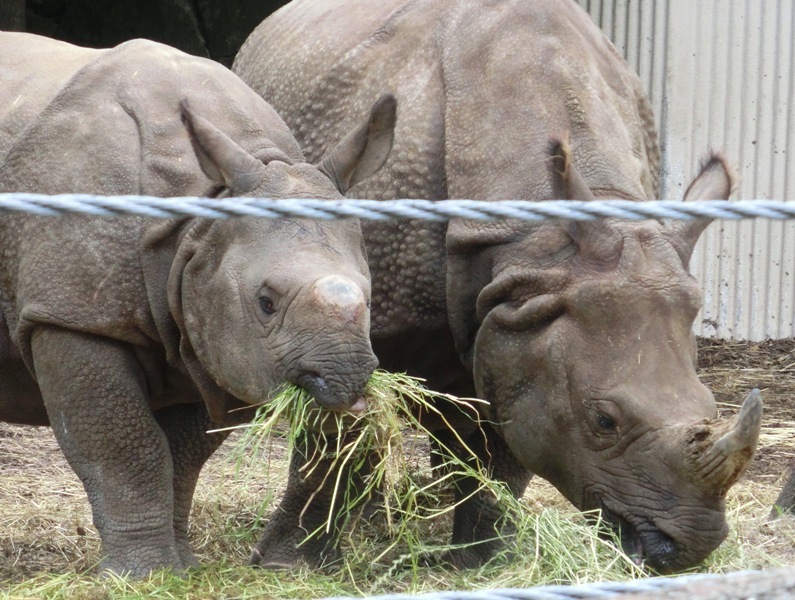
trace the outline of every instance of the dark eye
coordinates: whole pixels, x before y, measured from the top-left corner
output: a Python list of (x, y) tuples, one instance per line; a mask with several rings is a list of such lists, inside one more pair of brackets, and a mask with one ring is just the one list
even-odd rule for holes
[(616, 429), (615, 421), (611, 418), (603, 414), (598, 414), (596, 419), (599, 427), (606, 430), (612, 431)]
[(276, 312), (276, 308), (271, 298), (264, 296), (259, 299), (261, 310), (267, 315), (271, 315)]

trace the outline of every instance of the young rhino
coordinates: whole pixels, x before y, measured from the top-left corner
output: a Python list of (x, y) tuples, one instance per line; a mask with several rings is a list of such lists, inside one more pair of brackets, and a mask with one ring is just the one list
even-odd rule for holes
[[(140, 576), (161, 567), (183, 568), (196, 563), (187, 540), (187, 522), (194, 489), (202, 465), (225, 437), (205, 431), (242, 413), (230, 410), (266, 400), (273, 388), (286, 381), (306, 387), (321, 405), (333, 410), (355, 409), (376, 362), (368, 337), (370, 285), (358, 221), (317, 222), (301, 219), (187, 219), (43, 217), (19, 216), (0, 218), (0, 318), (0, 418), (11, 422), (52, 426), (67, 459), (84, 484), (102, 542), (103, 569)], [(316, 167), (305, 163), (298, 145), (274, 110), (223, 66), (140, 39), (104, 51), (87, 51), (32, 35), (0, 33), (0, 61), (16, 88), (2, 90), (0, 132), (16, 131), (14, 139), (4, 138), (5, 162), (0, 165), (0, 192), (74, 193), (335, 198), (379, 168), (390, 152), (396, 105), (389, 95), (377, 102), (367, 120), (347, 137)], [(49, 68), (31, 69), (44, 54), (50, 57)]]

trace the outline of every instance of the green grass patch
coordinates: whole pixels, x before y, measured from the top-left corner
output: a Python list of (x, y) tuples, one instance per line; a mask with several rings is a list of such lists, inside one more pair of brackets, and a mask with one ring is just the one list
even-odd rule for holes
[[(464, 399), (432, 392), (423, 387), (421, 380), (405, 375), (376, 370), (365, 391), (367, 409), (355, 415), (335, 413), (319, 408), (304, 390), (294, 385), (285, 386), (258, 409), (252, 422), (239, 426), (244, 433), (236, 447), (238, 460), (259, 456), (265, 461), (272, 437), (278, 436), (287, 442), (288, 452), (293, 452), (304, 436), (315, 437), (314, 452), (303, 467), (306, 475), (322, 467), (329, 474), (323, 485), (332, 485), (337, 503), (331, 507), (322, 526), (308, 533), (308, 537), (346, 526), (350, 544), (361, 526), (371, 534), (376, 529), (380, 538), (391, 541), (375, 554), (368, 553), (372, 565), (411, 562), (415, 568), (418, 560), (433, 551), (443, 551), (443, 546), (429, 546), (425, 539), (427, 524), (452, 513), (456, 505), (452, 497), (453, 479), (464, 476), (473, 478), (480, 484), (475, 493), (485, 489), (511, 514), (519, 512), (517, 502), (502, 485), (489, 479), (474, 452), (470, 450), (449, 419), (464, 420), (475, 429), (478, 425), (477, 399)], [(455, 434), (456, 453), (424, 425), (429, 419)], [(377, 514), (368, 516), (366, 525), (361, 523), (361, 508), (377, 496)], [(431, 442), (439, 462), (432, 472), (427, 461)], [(351, 473), (366, 473), (359, 485), (352, 485), (355, 479), (344, 474)]]

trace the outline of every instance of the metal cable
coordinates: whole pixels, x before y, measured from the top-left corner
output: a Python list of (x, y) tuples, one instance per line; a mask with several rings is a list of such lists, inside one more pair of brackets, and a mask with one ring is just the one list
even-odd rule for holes
[(689, 220), (702, 218), (735, 220), (748, 218), (795, 219), (795, 202), (765, 200), (680, 202), (667, 200), (636, 202), (623, 200), (575, 201), (548, 201), (408, 200), (344, 200), (231, 198), (217, 199), (190, 197), (163, 198), (144, 196), (98, 196), (86, 194), (66, 194), (53, 196), (21, 193), (0, 194), (0, 214), (24, 213), (47, 216), (75, 213), (96, 216), (134, 215), (161, 218), (189, 217), (224, 218), (247, 216), (270, 218), (307, 218), (327, 220), (354, 217), (364, 220), (414, 219), (444, 221), (454, 218), (483, 221), (522, 220), (538, 221), (552, 219), (582, 221), (609, 218), (632, 220), (657, 219), (672, 219)]
[[(513, 588), (472, 591), (451, 591), (435, 592), (415, 595), (403, 594), (371, 596), (365, 600), (579, 600), (613, 598), (626, 594), (649, 593), (689, 586), (694, 583), (712, 580), (717, 581), (750, 575), (760, 575), (764, 571), (742, 571), (726, 575), (708, 574), (697, 574), (671, 578), (659, 577), (617, 582), (603, 582), (575, 585), (554, 585), (523, 589)], [(344, 597), (326, 598), (326, 600), (362, 600), (362, 598)]]

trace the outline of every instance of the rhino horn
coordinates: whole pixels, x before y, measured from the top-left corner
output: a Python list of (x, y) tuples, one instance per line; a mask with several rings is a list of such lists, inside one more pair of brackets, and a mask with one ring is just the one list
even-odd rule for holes
[[(704, 164), (699, 174), (688, 187), (683, 201), (716, 200), (726, 200), (731, 195), (735, 180), (735, 175), (722, 155), (713, 153)], [(700, 235), (713, 220), (706, 218), (686, 221), (673, 221), (667, 224), (666, 233), (682, 259), (684, 264), (688, 266), (695, 245)]]
[(211, 180), (227, 188), (234, 194), (245, 194), (255, 189), (261, 180), (264, 164), (243, 149), (211, 123), (191, 110), (187, 100), (183, 99), (180, 103), (181, 118), (189, 133), (193, 147), (202, 170)]
[(717, 424), (713, 433), (717, 433), (721, 436), (703, 453), (697, 462), (697, 472), (709, 489), (716, 490), (722, 495), (736, 482), (751, 462), (756, 448), (760, 431), (762, 412), (762, 399), (758, 389), (754, 389), (746, 398), (737, 417), (729, 421)]
[[(608, 223), (602, 220), (592, 222), (572, 221), (565, 224), (566, 231), (578, 247), (578, 253), (589, 262), (610, 269), (615, 267), (621, 255), (623, 240), (619, 233)], [(573, 163), (567, 139), (553, 139), (551, 143), (551, 161), (553, 184), (556, 197), (567, 200), (590, 201), (595, 200), (595, 196)]]

